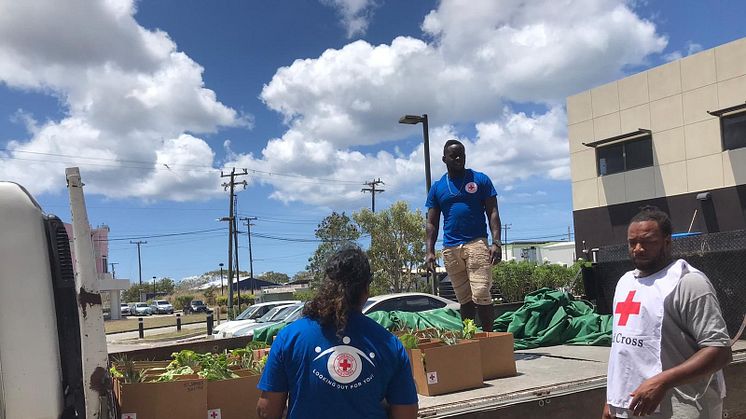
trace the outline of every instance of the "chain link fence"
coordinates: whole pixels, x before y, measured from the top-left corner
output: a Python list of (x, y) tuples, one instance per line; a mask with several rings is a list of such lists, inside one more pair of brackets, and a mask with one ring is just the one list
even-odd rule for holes
[[(746, 230), (692, 235), (674, 238), (672, 244), (672, 254), (675, 259), (681, 258), (707, 275), (716, 290), (717, 294), (730, 335), (734, 337), (742, 323), (746, 312)], [(626, 244), (601, 247), (597, 255), (597, 262), (592, 269), (592, 280), (585, 282), (587, 295), (596, 297), (598, 311), (603, 314), (611, 314), (614, 291), (619, 278), (626, 272), (635, 268), (629, 258)], [(745, 335), (740, 339), (746, 339)]]

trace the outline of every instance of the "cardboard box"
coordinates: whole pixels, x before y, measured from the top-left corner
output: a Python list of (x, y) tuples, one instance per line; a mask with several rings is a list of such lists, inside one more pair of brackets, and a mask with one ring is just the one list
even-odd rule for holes
[(512, 333), (498, 332), (484, 332), (475, 334), (474, 339), (480, 343), (481, 360), (483, 376), (485, 380), (493, 379), (503, 377), (515, 376), (517, 372), (514, 355), (514, 341)]
[(431, 396), (452, 392), (480, 387), (483, 383), (480, 346), (479, 341), (465, 340), (455, 345), (446, 345), (440, 342), (422, 344), (411, 351), (412, 370), (418, 393), (422, 395)]
[(251, 419), (258, 418), (256, 411), (257, 404), (261, 391), (257, 389), (257, 385), (261, 376), (246, 370), (239, 370), (233, 372), (242, 377), (232, 379), (207, 382), (207, 397), (208, 419), (212, 413), (215, 418), (228, 419)]
[(114, 390), (117, 401), (120, 419), (159, 419), (168, 418), (191, 419), (205, 419), (207, 410), (207, 386), (204, 379), (191, 378), (172, 382), (150, 382), (131, 384), (122, 383), (120, 379), (116, 379), (114, 383)]

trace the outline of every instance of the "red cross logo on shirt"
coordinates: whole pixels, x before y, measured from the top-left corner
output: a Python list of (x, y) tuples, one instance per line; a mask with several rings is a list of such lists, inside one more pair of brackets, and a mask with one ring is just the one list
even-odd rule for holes
[(214, 419), (217, 418), (218, 415), (214, 410), (210, 416)]
[(350, 364), (346, 358), (340, 363), (340, 365), (345, 372), (353, 365), (351, 364)]
[(630, 315), (639, 315), (641, 306), (641, 302), (634, 302), (633, 299), (637, 291), (633, 290), (629, 291), (628, 295), (625, 301), (617, 303), (615, 311), (615, 314), (620, 314), (618, 325), (621, 326), (626, 326), (628, 320)]

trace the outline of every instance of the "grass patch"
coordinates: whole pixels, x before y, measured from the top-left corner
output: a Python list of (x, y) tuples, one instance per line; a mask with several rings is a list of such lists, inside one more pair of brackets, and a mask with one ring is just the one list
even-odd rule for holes
[(174, 332), (148, 335), (146, 331), (143, 339), (136, 338), (132, 339), (127, 339), (126, 342), (150, 342), (169, 341), (203, 335), (206, 336), (206, 327), (198, 329), (183, 330), (178, 332)]
[[(119, 320), (109, 320), (105, 321), (105, 331), (107, 334), (133, 331), (138, 331), (138, 317), (134, 316), (130, 316), (125, 319)], [(171, 326), (176, 326), (176, 317), (171, 315), (155, 315), (143, 317), (144, 321), (144, 329), (148, 329)], [(202, 323), (206, 322), (206, 314), (202, 313), (197, 314), (181, 315), (182, 325), (197, 323)], [(217, 325), (217, 311), (213, 313), (215, 321), (215, 325)], [(221, 314), (221, 319), (225, 320), (225, 314)]]

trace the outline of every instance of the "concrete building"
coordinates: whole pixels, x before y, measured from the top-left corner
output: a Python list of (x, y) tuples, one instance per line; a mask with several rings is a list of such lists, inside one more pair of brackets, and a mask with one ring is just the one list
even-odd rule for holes
[(583, 257), (583, 250), (626, 242), (626, 226), (641, 205), (654, 204), (671, 215), (674, 232), (714, 232), (746, 229), (746, 37), (577, 94), (567, 99), (568, 132), (570, 146), (574, 220), (577, 256)]

